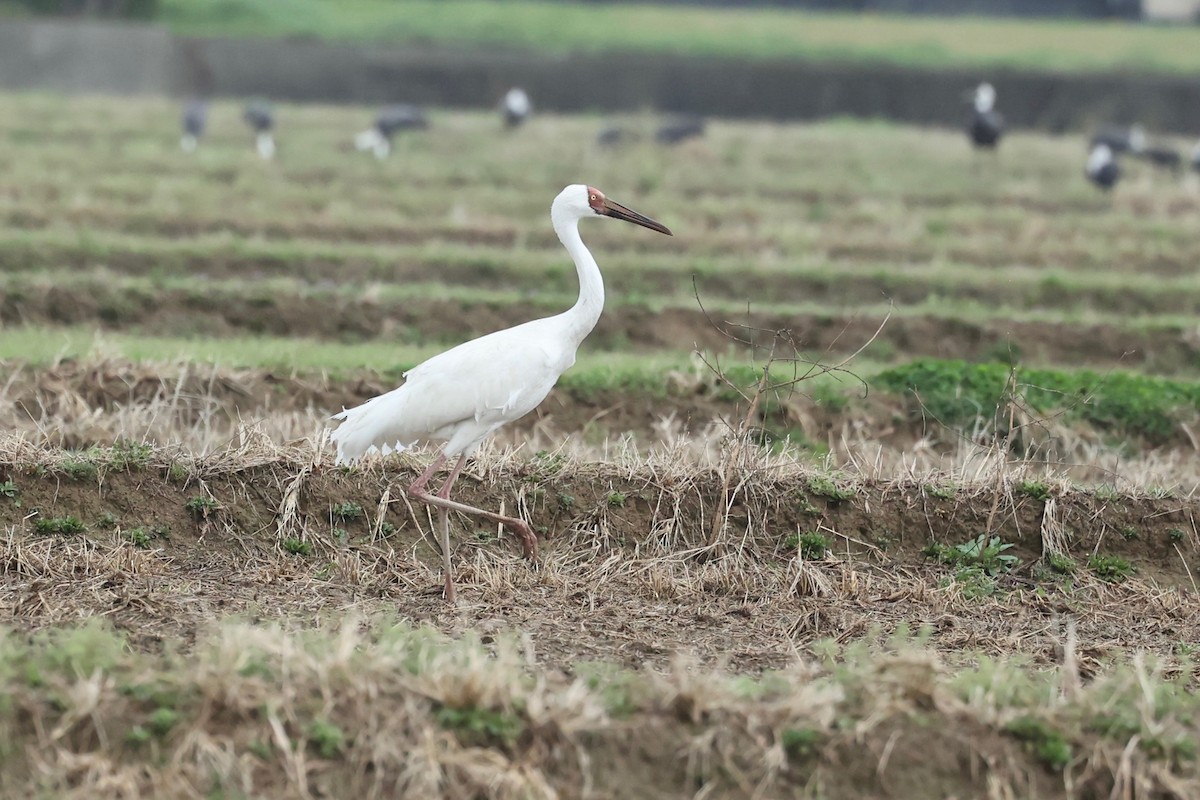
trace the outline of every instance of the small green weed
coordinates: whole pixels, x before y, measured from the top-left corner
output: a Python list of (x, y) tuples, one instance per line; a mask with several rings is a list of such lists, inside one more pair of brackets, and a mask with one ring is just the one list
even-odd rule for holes
[(152, 448), (149, 444), (130, 441), (121, 439), (114, 443), (108, 454), (108, 462), (111, 467), (118, 470), (142, 471), (149, 465), (152, 453)]
[(560, 453), (550, 453), (546, 451), (538, 451), (530, 461), (530, 469), (529, 480), (533, 482), (541, 482), (557, 476), (561, 471), (565, 463), (565, 456)]
[(572, 495), (564, 493), (557, 493), (557, 504), (560, 510), (567, 511), (574, 507), (575, 503), (575, 497)]
[(152, 733), (145, 727), (141, 725), (136, 725), (128, 731), (125, 737), (126, 741), (131, 744), (137, 746), (143, 745), (150, 741), (153, 737)]
[(938, 586), (942, 588), (947, 588), (953, 585), (957, 586), (963, 597), (968, 600), (973, 600), (991, 596), (995, 594), (998, 588), (995, 579), (977, 566), (959, 568), (951, 578), (946, 578), (939, 581)]
[(607, 505), (611, 508), (617, 508), (624, 507), (627, 499), (625, 494), (615, 490), (609, 492), (606, 499)]
[(270, 745), (261, 739), (255, 739), (249, 743), (247, 747), (248, 751), (262, 761), (270, 761), (272, 757), (272, 749)]
[(175, 483), (185, 483), (189, 477), (189, 471), (182, 463), (174, 462), (168, 467), (167, 476), (169, 480)]
[(0, 483), (0, 496), (8, 498), (16, 498), (19, 492), (18, 488), (12, 480), (6, 480)]
[(924, 555), (951, 566), (970, 567), (977, 567), (990, 577), (1009, 571), (1018, 565), (1020, 559), (1004, 552), (1014, 546), (1010, 543), (1006, 543), (997, 536), (988, 538), (987, 534), (981, 534), (975, 538), (951, 547), (940, 543), (932, 543), (923, 550)]
[(86, 532), (86, 527), (78, 517), (72, 515), (67, 517), (39, 518), (34, 523), (35, 530), (38, 534), (49, 535), (72, 535)]
[(809, 476), (806, 483), (809, 490), (812, 494), (824, 497), (831, 501), (836, 503), (845, 501), (855, 497), (857, 492), (853, 487), (840, 487), (830, 475)]
[(379, 535), (385, 538), (394, 535), (397, 529), (393, 523), (385, 520), (379, 524)]
[(309, 726), (307, 734), (308, 744), (323, 758), (330, 759), (335, 757), (342, 751), (344, 740), (344, 735), (340, 727), (326, 720), (316, 719)]
[(1173, 543), (1177, 543), (1183, 541), (1185, 538), (1185, 533), (1183, 529), (1179, 528), (1172, 528), (1167, 531), (1168, 539)]
[(363, 507), (356, 502), (348, 501), (334, 505), (331, 511), (332, 516), (335, 521), (346, 523), (351, 523), (362, 519), (366, 516)]
[(1022, 717), (1009, 722), (1004, 728), (1006, 732), (1023, 742), (1039, 761), (1052, 770), (1062, 770), (1072, 759), (1072, 748), (1063, 735), (1042, 721), (1031, 717)]
[(951, 485), (939, 484), (928, 484), (923, 488), (926, 494), (935, 498), (945, 500), (952, 500), (956, 497), (957, 491), (957, 487)]
[(1113, 554), (1094, 554), (1089, 558), (1088, 566), (1096, 576), (1105, 581), (1119, 583), (1127, 579), (1134, 571), (1133, 565), (1127, 560), (1120, 556)]
[(93, 461), (84, 459), (68, 459), (62, 463), (62, 470), (68, 479), (79, 482), (87, 481), (96, 479), (98, 475), (98, 467)]
[(95, 524), (98, 529), (105, 530), (111, 530), (117, 527), (119, 520), (111, 511), (104, 511), (97, 519)]
[(1127, 525), (1117, 529), (1120, 536), (1127, 541), (1138, 539), (1138, 531), (1133, 525)]
[(282, 544), (283, 548), (288, 554), (303, 556), (310, 556), (313, 552), (313, 547), (309, 542), (296, 538), (286, 538)]
[(1028, 480), (1020, 483), (1017, 488), (1017, 493), (1030, 498), (1044, 502), (1051, 497), (1051, 491), (1049, 486), (1045, 482)]
[(789, 550), (798, 549), (803, 560), (821, 560), (831, 548), (832, 541), (823, 534), (815, 531), (810, 531), (800, 534), (792, 534), (785, 541), (785, 545)]
[(150, 547), (151, 536), (145, 527), (138, 527), (124, 531), (125, 539), (135, 546), (144, 549)]
[(1131, 718), (1114, 713), (1102, 713), (1087, 722), (1086, 728), (1101, 735), (1126, 742), (1132, 737), (1141, 733), (1141, 724)]
[(519, 718), (509, 713), (471, 707), (461, 708), (442, 707), (435, 713), (435, 719), (441, 727), (464, 734), (468, 740), (481, 744), (496, 742), (509, 743), (516, 739), (523, 726)]
[(201, 496), (197, 496), (188, 500), (185, 504), (185, 509), (189, 512), (196, 518), (201, 520), (206, 519), (218, 509), (218, 504), (213, 498)]
[(1051, 553), (1047, 558), (1047, 562), (1052, 571), (1061, 575), (1069, 575), (1074, 573), (1077, 568), (1076, 562), (1068, 556), (1064, 554)]
[(169, 529), (162, 526), (153, 526), (151, 527), (140, 526), (123, 531), (123, 535), (128, 542), (136, 547), (144, 549), (149, 548), (151, 544), (155, 539), (162, 538), (169, 538)]
[(809, 728), (803, 728), (797, 729), (789, 728), (782, 731), (780, 742), (788, 756), (794, 758), (805, 758), (814, 754), (823, 738), (820, 731)]
[(172, 728), (177, 724), (180, 716), (178, 712), (173, 709), (166, 707), (158, 707), (150, 716), (147, 725), (148, 729), (154, 734), (159, 737), (163, 737), (167, 735)]

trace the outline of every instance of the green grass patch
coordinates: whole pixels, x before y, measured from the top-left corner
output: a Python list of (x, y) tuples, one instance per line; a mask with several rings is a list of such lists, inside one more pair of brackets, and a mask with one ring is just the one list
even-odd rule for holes
[(35, 520), (34, 526), (36, 533), (44, 535), (74, 535), (86, 532), (86, 527), (80, 519), (73, 515), (62, 517), (41, 517)]
[(1200, 382), (1181, 381), (1121, 372), (1098, 373), (1090, 370), (1074, 371), (1009, 367), (999, 363), (971, 364), (957, 360), (918, 359), (907, 365), (883, 371), (872, 380), (874, 388), (904, 393), (919, 399), (921, 411), (952, 427), (968, 427), (979, 418), (991, 419), (998, 408), (1015, 398), (1040, 414), (1062, 411), (1066, 418), (1083, 421), (1118, 434), (1140, 436), (1152, 443), (1165, 443), (1178, 435), (1180, 421), (1200, 411)]
[(524, 726), (522, 720), (514, 714), (504, 711), (471, 707), (462, 708), (442, 707), (435, 712), (435, 719), (442, 727), (456, 732), (466, 741), (477, 744), (511, 743), (517, 738)]
[(1132, 575), (1135, 570), (1133, 566), (1127, 559), (1115, 554), (1094, 554), (1089, 558), (1088, 567), (1095, 575), (1103, 580), (1116, 583), (1122, 582)]
[(929, 544), (923, 551), (926, 557), (951, 566), (977, 568), (989, 576), (995, 576), (1014, 569), (1019, 563), (1019, 558), (1006, 552), (1014, 546), (1010, 543), (1006, 543), (1000, 537), (981, 534), (976, 537), (953, 546), (935, 542)]
[(282, 545), (285, 552), (293, 555), (304, 556), (306, 557), (312, 555), (313, 549), (311, 543), (297, 538), (288, 538), (283, 541)]
[(353, 501), (346, 501), (346, 502), (335, 504), (331, 510), (331, 515), (335, 521), (339, 522), (348, 523), (355, 522), (365, 518), (365, 512), (361, 504)]
[(834, 503), (840, 503), (851, 499), (857, 495), (857, 490), (852, 486), (841, 483), (832, 475), (816, 475), (809, 477), (806, 481), (807, 488), (813, 495), (823, 497)]
[(1055, 771), (1062, 770), (1072, 759), (1072, 747), (1063, 735), (1046, 722), (1030, 716), (1016, 718), (1005, 726), (1005, 731), (1024, 743), (1029, 750), (1048, 768)]
[(830, 59), (930, 66), (1001, 66), (1058, 70), (1157, 70), (1189, 73), (1200, 69), (1200, 60), (1187, 27), (1140, 26), (1096, 21), (1028, 20), (817, 13), (765, 8), (714, 8), (645, 4), (571, 4), (536, 1), (440, 0), (346, 0), (334, 6), (320, 0), (290, 0), (285, 5), (267, 0), (224, 0), (220, 3), (162, 0), (160, 18), (177, 33), (189, 35), (240, 35), (378, 40), (389, 43), (428, 42), (467, 46), (524, 47), (558, 54), (611, 50), (759, 59)]
[(206, 519), (217, 511), (219, 506), (216, 500), (210, 497), (202, 496), (197, 496), (189, 499), (185, 504), (185, 509), (194, 517), (199, 520)]
[(824, 558), (831, 548), (832, 544), (831, 540), (822, 533), (813, 531), (790, 535), (785, 541), (785, 547), (790, 550), (798, 550), (803, 560), (819, 560)]

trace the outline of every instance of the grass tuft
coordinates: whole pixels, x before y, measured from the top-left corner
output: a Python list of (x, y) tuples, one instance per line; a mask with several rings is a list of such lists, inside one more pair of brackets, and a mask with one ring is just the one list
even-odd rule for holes
[(309, 542), (296, 538), (286, 538), (282, 544), (283, 548), (288, 554), (303, 556), (310, 556), (313, 552), (313, 547)]
[(197, 496), (189, 499), (185, 504), (185, 509), (197, 519), (202, 520), (206, 519), (216, 511), (219, 507), (217, 501), (212, 498), (203, 496)]
[(68, 516), (48, 518), (44, 517), (39, 518), (34, 522), (35, 531), (40, 534), (47, 535), (71, 535), (80, 534), (86, 532), (86, 527), (80, 519), (72, 514)]
[(1064, 736), (1044, 721), (1030, 716), (1024, 716), (1011, 721), (1005, 727), (1005, 731), (1024, 743), (1034, 756), (1048, 768), (1057, 771), (1063, 770), (1072, 758), (1072, 748)]
[(365, 512), (363, 508), (359, 503), (351, 501), (346, 501), (333, 506), (331, 513), (334, 520), (338, 522), (349, 523), (355, 522), (365, 517)]
[(1094, 554), (1089, 559), (1088, 563), (1089, 569), (1101, 579), (1110, 582), (1118, 583), (1124, 581), (1134, 573), (1134, 567), (1130, 562), (1121, 556), (1113, 554)]

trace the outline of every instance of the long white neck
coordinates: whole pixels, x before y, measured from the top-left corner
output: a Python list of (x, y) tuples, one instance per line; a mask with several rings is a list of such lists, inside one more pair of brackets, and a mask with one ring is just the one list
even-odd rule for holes
[(601, 273), (595, 260), (581, 239), (576, 218), (554, 219), (554, 228), (560, 240), (571, 256), (576, 266), (580, 288), (578, 300), (572, 308), (559, 317), (564, 320), (568, 337), (578, 346), (591, 331), (599, 320), (604, 304), (604, 288)]

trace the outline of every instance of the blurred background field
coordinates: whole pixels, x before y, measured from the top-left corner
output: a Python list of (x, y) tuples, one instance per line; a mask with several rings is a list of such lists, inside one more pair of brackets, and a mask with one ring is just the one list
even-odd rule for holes
[[(949, 16), (779, 8), (617, 3), (163, 1), (67, 5), (85, 18), (49, 19), (24, 2), (0, 9), (0, 253), (0, 606), (8, 616), (0, 673), (12, 703), (0, 706), (0, 793), (27, 796), (354, 796), (983, 797), (1196, 797), (1195, 623), (1200, 414), (1200, 179), (1189, 152), (1200, 134), (1194, 24), (1134, 22), (1162, 4), (1006, 3), (1049, 16)], [(596, 220), (581, 231), (606, 276), (605, 314), (548, 400), (473, 460), (462, 483), (466, 500), (529, 519), (545, 549), (537, 569), (516, 558), (511, 535), (460, 516), (452, 524), (459, 606), (444, 604), (431, 518), (402, 491), (428, 461), (424, 451), (349, 469), (334, 467), (325, 431), (329, 415), (398, 385), (405, 370), (454, 343), (567, 308), (577, 296), (576, 274), (548, 222), (550, 199), (582, 181), (672, 227), (673, 238)], [(1139, 125), (1177, 165), (1122, 151), (1117, 186), (1103, 192), (1083, 171), (1099, 130)], [(387, 159), (354, 149), (384, 103), (423, 103), (429, 128), (398, 133)], [(996, 150), (973, 149), (965, 131), (972, 89), (991, 80), (1008, 125)], [(241, 115), (250, 94), (272, 104), (275, 152), (263, 159)], [(207, 97), (207, 125), (193, 152), (180, 151), (182, 102)], [(496, 104), (519, 81), (532, 93), (534, 115), (505, 128)], [(655, 136), (669, 123), (699, 128), (699, 135), (669, 145)]]

